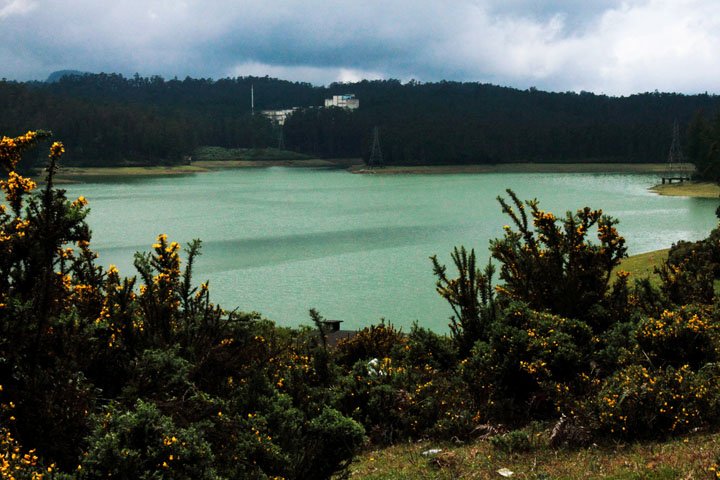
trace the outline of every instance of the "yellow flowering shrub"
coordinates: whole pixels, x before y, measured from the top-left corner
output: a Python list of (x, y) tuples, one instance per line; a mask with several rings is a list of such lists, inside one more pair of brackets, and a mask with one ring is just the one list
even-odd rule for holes
[(54, 465), (43, 468), (39, 461), (39, 458), (35, 450), (24, 451), (8, 429), (4, 427), (0, 427), (0, 479), (5, 480), (18, 480), (22, 479), (37, 480), (41, 480), (48, 478), (48, 474), (54, 470)]
[(532, 309), (546, 310), (564, 317), (587, 320), (596, 331), (607, 328), (608, 319), (600, 320), (591, 315), (592, 310), (603, 303), (609, 291), (612, 270), (626, 254), (625, 240), (614, 227), (619, 222), (597, 210), (586, 207), (573, 214), (568, 212), (563, 220), (540, 209), (537, 200), (521, 202), (513, 191), (508, 189), (509, 202), (498, 196), (503, 212), (509, 216), (515, 226), (505, 228), (503, 238), (492, 240), (490, 249), (492, 257), (500, 262), (500, 278), (504, 283), (497, 287), (499, 292), (512, 299), (527, 302)]
[(636, 331), (638, 349), (657, 366), (671, 365), (677, 368), (685, 364), (698, 368), (707, 363), (716, 361), (720, 356), (720, 325), (711, 308), (706, 306), (684, 306), (674, 310), (665, 310), (656, 318), (648, 317), (641, 320)]
[(655, 369), (639, 365), (631, 365), (617, 372), (604, 381), (595, 401), (597, 427), (609, 434), (627, 437), (654, 437), (665, 434), (686, 432), (699, 427), (716, 424), (720, 417), (718, 406), (719, 394), (716, 387), (720, 381), (720, 371), (715, 364), (709, 364), (696, 372), (687, 364), (676, 368), (671, 366)]

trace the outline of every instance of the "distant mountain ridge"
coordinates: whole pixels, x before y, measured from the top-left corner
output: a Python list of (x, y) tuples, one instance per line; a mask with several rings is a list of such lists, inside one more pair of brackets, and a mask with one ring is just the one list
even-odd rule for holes
[(85, 72), (77, 70), (60, 70), (51, 73), (48, 77), (45, 82), (48, 83), (54, 83), (60, 81), (64, 77), (71, 76), (75, 76), (92, 75), (92, 72)]

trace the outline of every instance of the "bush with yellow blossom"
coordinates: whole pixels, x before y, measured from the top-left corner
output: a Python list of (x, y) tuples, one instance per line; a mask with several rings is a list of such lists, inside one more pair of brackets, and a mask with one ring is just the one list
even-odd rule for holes
[[(110, 475), (122, 478), (323, 478), (345, 469), (363, 441), (363, 427), (324, 402), (332, 397), (328, 374), (318, 382), (318, 353), (307, 334), (280, 329), (257, 315), (225, 310), (210, 301), (208, 283), (192, 284), (193, 262), (200, 253), (200, 240), (189, 243), (183, 263), (180, 245), (161, 234), (149, 253), (136, 255), (137, 277), (125, 278), (113, 267), (104, 269), (96, 264), (97, 255), (90, 248), (91, 233), (86, 223), (87, 201), (83, 196), (71, 201), (53, 184), (64, 149), (59, 141), (51, 144), (44, 185), (39, 190), (35, 182), (15, 170), (25, 151), (51, 135), (43, 132), (29, 132), (22, 136), (0, 140), (0, 164), (7, 172), (0, 184), (7, 201), (0, 209), (0, 377), (6, 409), (0, 409), (0, 424), (8, 439), (0, 453), (13, 461), (20, 452), (29, 452), (30, 465), (13, 473), (19, 479), (51, 467), (59, 478), (96, 478)], [(293, 387), (281, 379), (291, 377), (290, 368), (302, 373)]]

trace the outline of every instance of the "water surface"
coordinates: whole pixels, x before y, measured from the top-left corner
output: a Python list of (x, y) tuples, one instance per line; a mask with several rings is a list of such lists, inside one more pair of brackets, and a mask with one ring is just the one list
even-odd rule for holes
[(67, 186), (69, 197), (85, 195), (90, 203), (89, 223), (93, 231), (93, 245), (103, 265), (116, 264), (124, 275), (133, 275), (132, 258), (135, 251), (148, 251), (158, 233), (168, 233), (169, 239), (184, 244), (196, 237), (203, 240), (203, 253), (197, 262), (195, 281), (209, 280), (212, 300), (226, 307), (259, 312), (283, 325), (309, 324), (307, 309), (316, 307), (325, 317), (344, 320), (343, 328), (359, 328), (383, 318), (407, 330), (414, 321), (437, 330), (445, 331), (450, 310), (435, 292), (429, 256), (435, 254), (448, 264), (450, 252), (455, 244), (473, 248), (485, 262), (489, 239), (500, 236), (508, 219), (501, 214), (496, 197), (511, 187), (522, 199), (539, 198), (541, 207), (559, 214), (587, 206), (601, 209), (620, 220), (619, 230), (625, 237), (631, 254), (666, 248), (680, 239), (694, 240), (705, 237), (716, 223), (717, 200), (659, 196), (646, 190), (659, 180), (654, 176), (633, 174), (523, 174), (517, 173), (442, 175), (356, 175), (338, 170), (275, 168), (238, 169), (191, 175), (133, 179), (114, 178)]

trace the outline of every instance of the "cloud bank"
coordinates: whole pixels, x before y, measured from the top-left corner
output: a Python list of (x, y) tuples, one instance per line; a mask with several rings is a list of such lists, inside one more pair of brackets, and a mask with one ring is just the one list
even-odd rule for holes
[(617, 95), (657, 90), (687, 93), (705, 92), (720, 93), (720, 6), (713, 0), (557, 0), (540, 2), (536, 0), (402, 0), (328, 1), (127, 0), (119, 3), (102, 0), (0, 0), (0, 77), (19, 80), (44, 79), (51, 71), (63, 69), (131, 74), (213, 78), (248, 75), (267, 75), (317, 84), (379, 78), (427, 81), (448, 80), (485, 82), (522, 88), (534, 87), (555, 91), (588, 91)]

